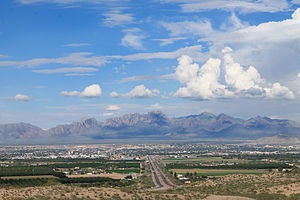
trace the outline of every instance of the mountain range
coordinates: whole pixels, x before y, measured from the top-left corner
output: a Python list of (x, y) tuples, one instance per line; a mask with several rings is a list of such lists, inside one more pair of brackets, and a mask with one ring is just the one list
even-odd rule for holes
[(42, 141), (52, 143), (67, 142), (71, 143), (74, 142), (93, 141), (95, 142), (107, 139), (118, 139), (157, 140), (183, 140), (206, 139), (246, 140), (254, 140), (282, 135), (290, 137), (300, 137), (300, 124), (294, 121), (288, 120), (274, 119), (259, 116), (245, 120), (229, 116), (225, 114), (215, 115), (211, 113), (205, 112), (198, 115), (191, 115), (182, 117), (172, 118), (168, 117), (160, 111), (154, 111), (146, 114), (141, 114), (137, 113), (124, 115), (120, 117), (111, 118), (101, 122), (93, 118), (83, 119), (78, 122), (74, 122), (70, 124), (60, 125), (50, 129), (44, 130), (36, 126), (30, 124), (24, 123), (6, 124), (0, 125), (0, 140), (2, 144), (11, 143), (26, 143), (36, 141)]

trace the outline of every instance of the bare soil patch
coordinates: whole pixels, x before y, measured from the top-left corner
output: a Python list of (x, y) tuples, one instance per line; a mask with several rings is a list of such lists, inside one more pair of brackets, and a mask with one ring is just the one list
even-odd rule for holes
[(128, 175), (126, 174), (113, 173), (109, 174), (94, 174), (78, 175), (69, 175), (66, 177), (71, 178), (75, 178), (90, 177), (88, 178), (95, 177), (105, 177), (115, 179), (122, 179), (126, 177)]

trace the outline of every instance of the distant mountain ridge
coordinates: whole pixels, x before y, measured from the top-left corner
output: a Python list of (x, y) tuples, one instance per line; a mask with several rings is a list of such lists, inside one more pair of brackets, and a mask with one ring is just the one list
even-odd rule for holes
[(46, 132), (46, 131), (36, 126), (26, 123), (21, 122), (21, 123), (8, 124), (4, 124), (0, 125), (0, 139), (3, 140), (11, 138), (17, 139), (19, 138), (23, 139), (27, 138), (31, 138), (41, 136), (47, 133)]
[(291, 137), (300, 137), (300, 124), (294, 121), (274, 119), (259, 116), (245, 120), (239, 118), (235, 118), (224, 114), (215, 115), (211, 113), (205, 112), (198, 115), (192, 115), (174, 118), (170, 118), (161, 112), (157, 111), (153, 111), (146, 114), (142, 114), (136, 113), (108, 119), (103, 122), (100, 122), (93, 118), (85, 119), (65, 125), (59, 125), (48, 130), (44, 130), (36, 126), (24, 123), (8, 124), (0, 125), (0, 135), (1, 143), (8, 141), (20, 141), (33, 139), (37, 140), (42, 139), (48, 139), (53, 142), (65, 139), (71, 142), (84, 139), (92, 140), (113, 139), (149, 139), (153, 140), (184, 139), (188, 140), (195, 139), (213, 138), (240, 139), (248, 139), (253, 140), (264, 137), (272, 137), (278, 135), (285, 135)]

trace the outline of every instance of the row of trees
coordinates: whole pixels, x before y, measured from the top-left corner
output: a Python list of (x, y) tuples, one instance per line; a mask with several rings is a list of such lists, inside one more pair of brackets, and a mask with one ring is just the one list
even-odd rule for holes
[(88, 162), (84, 163), (58, 163), (47, 165), (48, 166), (52, 168), (73, 168), (75, 167), (86, 168), (90, 167), (95, 168), (106, 169), (111, 167), (114, 168), (138, 168), (140, 167), (140, 163), (136, 162), (120, 162), (112, 163), (108, 162), (104, 163), (90, 162), (91, 163)]
[(64, 176), (65, 178), (65, 174), (61, 172), (55, 172), (52, 168), (41, 166), (11, 166), (9, 167), (0, 167), (0, 177), (11, 176), (27, 176), (46, 175), (51, 175), (63, 178)]
[(231, 165), (223, 165), (209, 166), (205, 166), (198, 164), (172, 163), (168, 164), (166, 166), (167, 169), (196, 169), (194, 168), (201, 169), (270, 169), (287, 168), (291, 168), (293, 167), (289, 165), (284, 163), (243, 163)]
[(0, 186), (3, 187), (9, 186), (22, 187), (27, 187), (40, 186), (45, 185), (48, 181), (48, 179), (46, 178), (35, 178), (31, 179), (0, 179)]
[(226, 159), (236, 159), (234, 158), (249, 160), (255, 161), (265, 159), (271, 159), (281, 161), (290, 161), (299, 160), (300, 158), (300, 154), (290, 153), (286, 153), (288, 154), (258, 154), (248, 155), (250, 154), (232, 155), (224, 156), (221, 158)]
[(139, 173), (140, 163), (134, 162), (124, 162), (118, 163), (119, 162), (115, 163), (60, 163), (48, 165), (34, 166), (16, 166), (0, 167), (0, 177), (9, 176), (24, 176), (45, 175), (53, 175), (62, 178), (66, 176), (61, 172), (55, 172), (54, 169), (57, 168), (76, 168), (74, 167), (86, 168), (91, 167), (101, 169), (107, 169), (111, 168), (115, 169), (122, 168), (128, 169), (131, 168), (135, 168), (133, 169), (129, 170), (134, 172)]
[(0, 170), (0, 177), (7, 176), (20, 176), (45, 175), (51, 175), (52, 171), (54, 171), (50, 168), (46, 167), (26, 166), (12, 166), (10, 167), (1, 167)]
[(58, 179), (59, 182), (64, 184), (73, 183), (88, 183), (105, 182), (118, 182), (121, 180), (117, 179), (113, 179), (105, 177), (81, 177), (79, 178), (62, 178)]

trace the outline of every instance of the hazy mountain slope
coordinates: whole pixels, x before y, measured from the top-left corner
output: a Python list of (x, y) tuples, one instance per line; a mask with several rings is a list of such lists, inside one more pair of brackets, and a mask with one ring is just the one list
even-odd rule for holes
[(74, 122), (71, 124), (63, 125), (59, 125), (54, 128), (49, 129), (47, 132), (48, 135), (53, 136), (65, 136), (73, 134), (78, 134), (87, 132), (89, 130), (98, 130), (100, 126), (100, 124), (95, 118), (91, 118), (89, 119), (83, 119), (78, 122)]
[(300, 126), (296, 121), (272, 119), (265, 117), (257, 117), (246, 120), (232, 117), (224, 114), (216, 115), (206, 112), (201, 114), (175, 118), (169, 118), (161, 112), (150, 112), (146, 114), (127, 114), (121, 117), (112, 118), (108, 119), (103, 122), (98, 122), (95, 118), (88, 119), (84, 119), (78, 122), (73, 122), (72, 124), (60, 125), (45, 131), (33, 125), (22, 123), (0, 125), (0, 136), (3, 141), (8, 138), (13, 139), (48, 137), (55, 141), (67, 137), (69, 142), (84, 138), (92, 140), (95, 139), (126, 139), (130, 138), (137, 139), (183, 139), (206, 138), (247, 139), (258, 139), (258, 138), (275, 136), (279, 134), (283, 134), (289, 136), (300, 136)]
[(167, 116), (160, 112), (150, 112), (146, 114), (141, 114), (137, 113), (133, 114), (128, 114), (121, 117), (113, 118), (105, 120), (101, 125), (101, 132), (97, 138), (110, 138), (108, 137), (117, 138), (128, 138), (133, 137), (135, 138), (140, 137), (151, 136), (155, 139), (164, 137), (164, 135), (168, 133), (172, 127), (172, 122)]
[(30, 138), (39, 137), (47, 133), (45, 131), (38, 127), (30, 124), (24, 123), (14, 123), (12, 124), (6, 124), (0, 125), (0, 136), (1, 140), (19, 139), (23, 139)]

